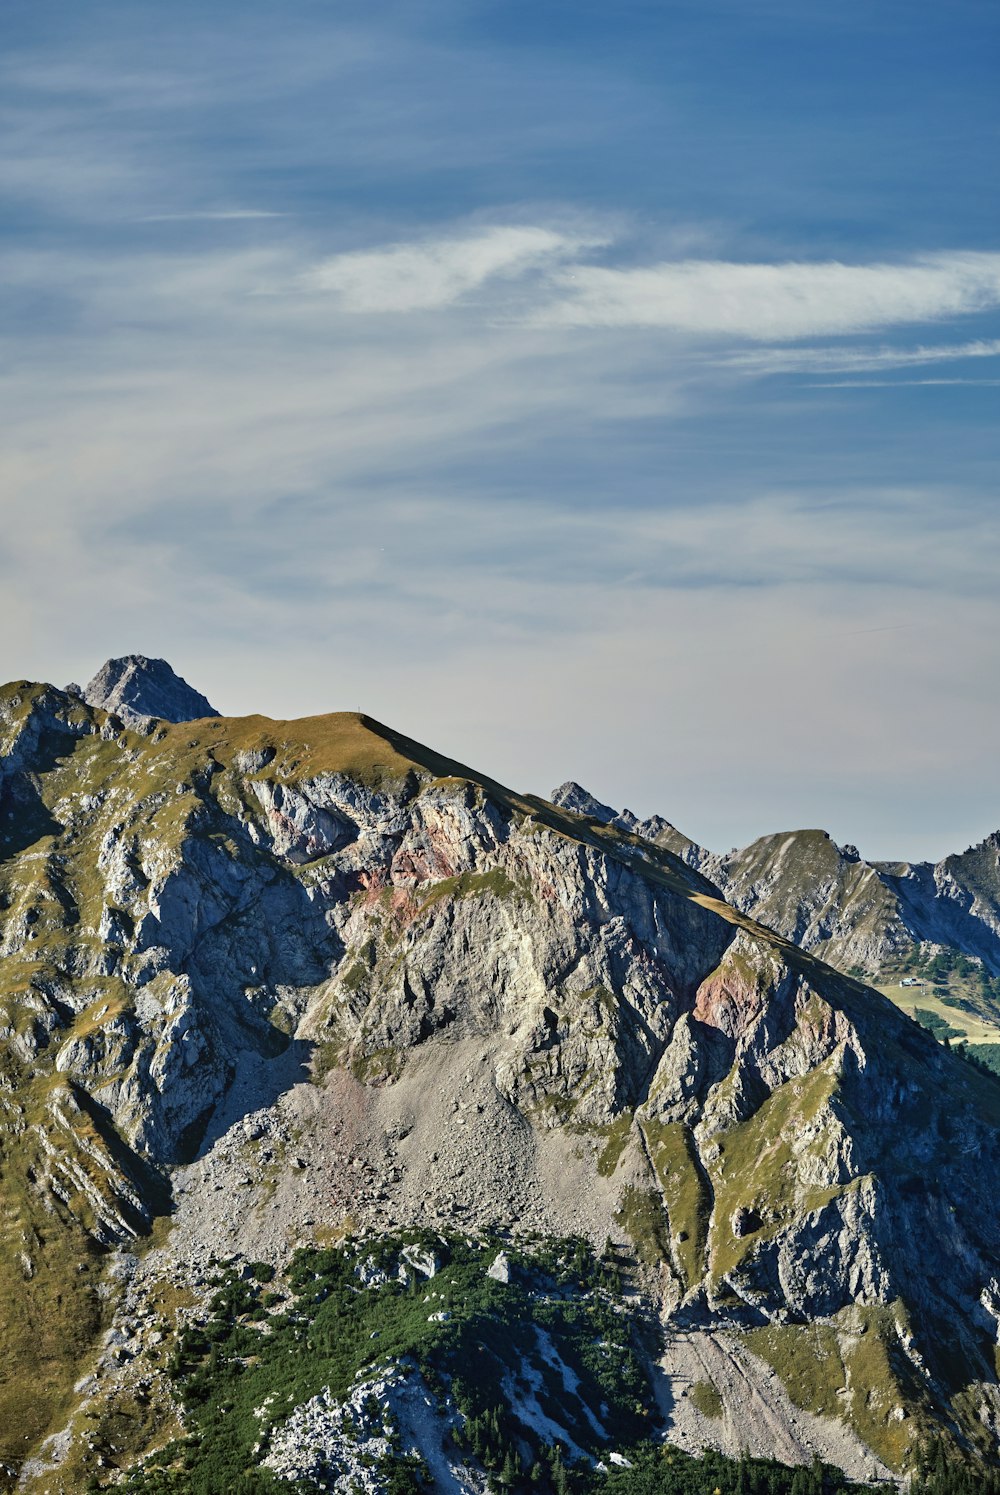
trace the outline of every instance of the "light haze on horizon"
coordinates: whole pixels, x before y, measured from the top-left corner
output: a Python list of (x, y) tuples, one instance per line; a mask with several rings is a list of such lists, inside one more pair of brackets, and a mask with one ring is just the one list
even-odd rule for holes
[(0, 69), (0, 382), (0, 619), (3, 679), (86, 680), (109, 655), (162, 656), (223, 711), (283, 717), (357, 708), (515, 787), (544, 794), (571, 777), (614, 806), (661, 815), (718, 851), (779, 829), (820, 825), (870, 858), (938, 859), (1000, 827), (1000, 505), (1000, 250), (996, 177), (1000, 14), (990, 0), (931, 3), (575, 3), (217, 3), (9, 1)]

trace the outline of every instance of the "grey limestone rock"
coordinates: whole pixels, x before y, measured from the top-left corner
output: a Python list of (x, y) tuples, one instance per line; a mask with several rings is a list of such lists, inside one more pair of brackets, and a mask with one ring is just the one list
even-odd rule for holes
[(925, 954), (950, 949), (982, 964), (985, 974), (1000, 975), (1000, 830), (962, 852), (936, 863), (868, 862), (853, 844), (839, 845), (823, 830), (799, 830), (764, 836), (747, 846), (720, 855), (697, 845), (659, 815), (642, 821), (626, 810), (620, 812), (602, 803), (572, 780), (552, 792), (553, 803), (669, 849), (717, 885), (729, 902), (785, 937), (839, 967), (877, 979), (882, 969), (915, 949)]
[(81, 695), (88, 704), (112, 712), (128, 725), (136, 725), (148, 718), (157, 718), (174, 723), (219, 715), (207, 699), (176, 674), (167, 661), (137, 654), (107, 660), (81, 693), (78, 686), (66, 688)]
[(567, 781), (552, 791), (549, 797), (552, 803), (609, 824), (617, 818), (618, 812), (611, 807), (604, 804), (575, 781)]

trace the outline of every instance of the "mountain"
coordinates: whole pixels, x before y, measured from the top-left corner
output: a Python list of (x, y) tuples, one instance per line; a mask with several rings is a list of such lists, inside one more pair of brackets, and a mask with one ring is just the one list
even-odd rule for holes
[(668, 848), (712, 880), (738, 909), (840, 969), (880, 985), (905, 1005), (951, 1008), (945, 1015), (975, 1035), (983, 1025), (1000, 1030), (1000, 831), (960, 854), (950, 855), (937, 863), (867, 862), (853, 846), (838, 846), (824, 830), (800, 830), (766, 836), (721, 856), (703, 849), (658, 815), (645, 821), (603, 805), (572, 781), (553, 791), (553, 800)]
[[(674, 1447), (807, 1463), (814, 1455), (858, 1478), (912, 1470), (933, 1438), (951, 1459), (996, 1460), (999, 1423), (1000, 1224), (995, 1209), (1000, 1086), (866, 987), (735, 908), (696, 866), (640, 831), (577, 807), (518, 794), (364, 716), (345, 712), (284, 723), (259, 716), (136, 723), (67, 692), (19, 681), (0, 690), (0, 1459), (26, 1492), (122, 1488), (153, 1490), (418, 1489), (423, 1469), (439, 1490), (590, 1488), (610, 1460), (609, 1489), (700, 1489), (646, 1442), (665, 1435)], [(741, 1489), (793, 1489), (774, 1469), (744, 1464)], [(652, 1458), (660, 1484), (633, 1484)]]
[(745, 849), (717, 859), (703, 858), (700, 864), (713, 870), (730, 898), (762, 920), (840, 966), (855, 966), (870, 976), (899, 969), (922, 945), (952, 949), (980, 963), (988, 976), (1000, 973), (1000, 831), (961, 854), (948, 856), (937, 864), (865, 862), (854, 847), (838, 847), (824, 831), (802, 831), (762, 838)]
[(69, 687), (71, 693), (79, 694), (89, 704), (114, 714), (130, 726), (140, 725), (147, 718), (156, 718), (175, 723), (218, 715), (207, 699), (176, 674), (166, 660), (147, 658), (141, 655), (129, 655), (107, 661), (82, 691), (75, 687)]

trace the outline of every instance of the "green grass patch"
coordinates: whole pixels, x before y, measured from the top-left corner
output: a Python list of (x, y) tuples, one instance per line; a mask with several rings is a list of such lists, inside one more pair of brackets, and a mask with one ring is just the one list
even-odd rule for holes
[[(845, 1420), (891, 1469), (900, 1469), (912, 1463), (925, 1428), (925, 1397), (900, 1347), (897, 1318), (900, 1308), (854, 1308), (844, 1311), (832, 1324), (772, 1325), (745, 1333), (746, 1344), (776, 1371), (794, 1403), (808, 1411)], [(897, 1416), (901, 1407), (907, 1416)]]
[(527, 899), (531, 896), (527, 884), (514, 881), (502, 868), (494, 868), (482, 873), (467, 872), (453, 877), (443, 879), (420, 889), (420, 901), (417, 911), (418, 917), (443, 900), (487, 896), (499, 899)]
[(626, 1112), (617, 1117), (610, 1125), (599, 1129), (600, 1134), (605, 1138), (605, 1144), (597, 1159), (597, 1171), (601, 1177), (610, 1177), (616, 1170), (630, 1138), (632, 1127), (632, 1113)]
[(310, 1061), (310, 1072), (314, 1084), (321, 1084), (330, 1073), (343, 1064), (345, 1055), (345, 1045), (342, 1038), (336, 1037), (322, 1040), (314, 1046)]
[(369, 966), (360, 961), (356, 961), (339, 980), (340, 985), (349, 993), (355, 993), (367, 984), (370, 974)]
[(650, 1266), (670, 1260), (669, 1223), (659, 1194), (651, 1189), (638, 1188), (630, 1185), (623, 1192), (621, 1204), (615, 1216), (616, 1220), (632, 1241), (639, 1261)]
[(711, 1419), (720, 1419), (723, 1414), (723, 1403), (721, 1395), (715, 1383), (710, 1379), (702, 1379), (693, 1383), (689, 1392), (689, 1399), (696, 1409), (704, 1416)]
[(390, 1083), (397, 1078), (401, 1072), (405, 1061), (403, 1053), (398, 1049), (387, 1047), (376, 1050), (370, 1054), (355, 1055), (351, 1060), (349, 1067), (354, 1077), (362, 1083), (371, 1086)]
[[(798, 1174), (795, 1147), (803, 1131), (833, 1096), (837, 1082), (833, 1071), (820, 1067), (803, 1077), (791, 1080), (774, 1090), (751, 1118), (714, 1138), (721, 1150), (711, 1169), (715, 1198), (710, 1240), (711, 1271), (716, 1281), (736, 1269), (743, 1258), (759, 1240), (773, 1238), (787, 1222), (830, 1201), (832, 1191), (816, 1189), (802, 1197), (797, 1188)], [(749, 1212), (759, 1223), (742, 1236), (734, 1235), (731, 1220), (740, 1208)], [(814, 1145), (824, 1147), (827, 1139), (821, 1136)]]
[(45, 1165), (32, 1132), (18, 1136), (0, 1133), (0, 1463), (16, 1468), (37, 1441), (65, 1418), (73, 1403), (72, 1388), (106, 1318), (106, 1305), (98, 1291), (102, 1271), (101, 1256), (80, 1222), (52, 1195), (47, 1200), (31, 1181), (43, 1174)]
[(689, 1129), (682, 1124), (650, 1120), (641, 1124), (667, 1212), (674, 1248), (674, 1257), (683, 1272), (685, 1290), (693, 1288), (703, 1277), (705, 1265), (705, 1254), (712, 1204), (711, 1195), (697, 1163), (694, 1145)]

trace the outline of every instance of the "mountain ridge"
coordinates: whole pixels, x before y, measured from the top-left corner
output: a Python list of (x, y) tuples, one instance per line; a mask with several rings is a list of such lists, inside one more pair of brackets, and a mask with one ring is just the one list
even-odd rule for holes
[(868, 978), (922, 970), (921, 947), (951, 950), (979, 963), (990, 978), (1000, 975), (1000, 831), (991, 832), (975, 845), (934, 862), (866, 861), (853, 845), (839, 846), (824, 829), (780, 832), (760, 837), (745, 847), (722, 854), (706, 851), (658, 815), (645, 821), (594, 801), (585, 789), (571, 781), (552, 792), (554, 801), (572, 809), (576, 804), (596, 806), (588, 811), (655, 843), (664, 845), (716, 882), (727, 898), (759, 921), (839, 967)]
[[(31, 1265), (2, 1284), (11, 1304), (42, 1304), (49, 1289), (92, 1304), (93, 1385), (84, 1402), (102, 1426), (128, 1425), (133, 1460), (155, 1447), (134, 1397), (153, 1397), (164, 1425), (177, 1413), (152, 1337), (176, 1335), (207, 1292), (204, 1262), (214, 1252), (288, 1271), (291, 1252), (333, 1231), (389, 1233), (419, 1227), (580, 1233), (632, 1253), (637, 1287), (668, 1347), (648, 1368), (666, 1429), (691, 1445), (762, 1434), (717, 1369), (728, 1423), (716, 1425), (683, 1397), (688, 1335), (719, 1365), (743, 1364), (765, 1395), (771, 1365), (786, 1399), (773, 1422), (807, 1460), (808, 1441), (860, 1475), (910, 1467), (933, 1429), (969, 1452), (995, 1450), (1000, 1404), (994, 1359), (1000, 1315), (1000, 1235), (992, 1206), (1000, 1090), (866, 987), (730, 905), (699, 869), (630, 828), (511, 790), (357, 713), (281, 722), (260, 717), (130, 725), (70, 694), (21, 682), (1, 690), (0, 1049), (5, 1075), (3, 1184), (10, 1234)], [(33, 1439), (71, 1412), (82, 1350), (75, 1342), (44, 1360), (51, 1396), (33, 1398)], [(28, 1466), (24, 1489), (59, 1489), (60, 1467), (100, 1472), (70, 1421), (60, 1461)], [(34, 1363), (21, 1318), (7, 1318), (0, 1335), (23, 1367)], [(139, 1259), (131, 1243), (152, 1229), (154, 1246)], [(126, 1271), (123, 1280), (101, 1275), (107, 1254)]]

